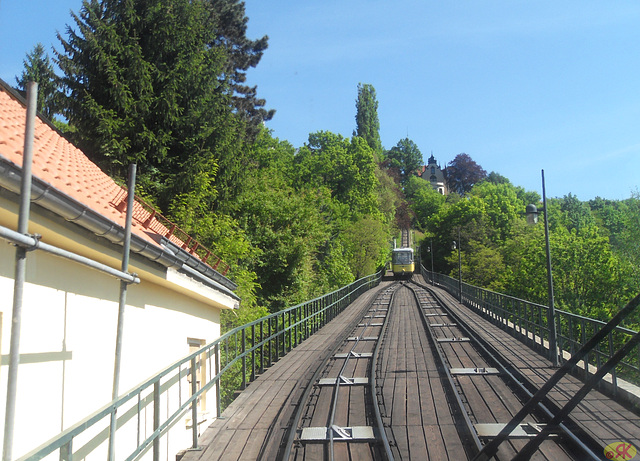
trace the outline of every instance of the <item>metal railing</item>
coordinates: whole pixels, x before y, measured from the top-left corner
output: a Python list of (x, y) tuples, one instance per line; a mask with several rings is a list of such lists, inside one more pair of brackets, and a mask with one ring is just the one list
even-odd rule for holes
[[(185, 416), (189, 419), (192, 437), (192, 449), (197, 448), (199, 424), (202, 408), (198, 408), (208, 391), (215, 393), (217, 417), (233, 398), (234, 392), (245, 387), (267, 368), (333, 319), (364, 292), (381, 283), (383, 270), (326, 295), (259, 319), (229, 331), (215, 341), (173, 364), (21, 458), (18, 461), (38, 460), (58, 451), (60, 460), (83, 459), (107, 443), (109, 421), (113, 414), (117, 414), (116, 459), (136, 460), (151, 451), (154, 460), (160, 459), (162, 437)], [(203, 371), (206, 376), (197, 375)]]
[[(549, 343), (549, 329), (547, 313), (548, 307), (467, 284), (463, 282), (461, 286), (461, 298), (463, 303), (524, 343), (546, 355), (550, 356)], [(605, 326), (606, 322), (555, 309), (555, 317), (560, 364), (564, 363), (596, 333)], [(633, 330), (618, 326), (613, 331), (585, 356), (581, 366), (573, 371), (578, 374), (582, 373), (584, 377), (595, 374), (608, 359), (637, 333)], [(611, 391), (615, 395), (618, 391), (618, 377), (636, 385), (640, 385), (640, 346), (636, 348), (610, 372)], [(425, 280), (443, 288), (458, 299), (460, 299), (459, 281), (446, 275), (430, 272), (421, 265), (421, 272)]]

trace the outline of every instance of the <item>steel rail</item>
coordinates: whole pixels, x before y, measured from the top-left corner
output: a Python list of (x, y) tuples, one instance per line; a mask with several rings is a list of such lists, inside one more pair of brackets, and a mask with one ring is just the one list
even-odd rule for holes
[[(319, 361), (320, 363), (314, 373), (306, 384), (304, 391), (297, 404), (297, 407), (291, 419), (286, 438), (286, 443), (282, 445), (277, 456), (277, 460), (287, 460), (291, 458), (298, 428), (305, 408), (304, 403), (308, 401), (315, 384), (325, 369), (326, 365), (344, 343), (349, 336), (362, 320), (362, 319), (378, 299), (379, 294), (371, 302), (366, 304), (359, 315), (344, 329), (344, 333), (335, 339), (334, 346), (325, 353)], [(386, 292), (382, 289), (382, 293)]]
[(380, 410), (380, 404), (376, 392), (376, 386), (377, 364), (380, 349), (388, 330), (388, 324), (391, 314), (390, 308), (393, 304), (397, 290), (394, 290), (392, 293), (387, 314), (372, 356), (370, 379), (369, 383), (374, 412), (379, 435), (384, 447), (385, 454), (387, 457), (387, 461), (394, 461), (394, 457), (390, 447), (390, 443), (385, 430)]
[[(456, 389), (455, 383), (451, 374), (443, 352), (436, 340), (434, 332), (427, 319), (424, 310), (421, 305), (416, 289), (407, 286), (413, 294), (419, 309), (422, 321), (433, 349), (435, 350), (442, 369), (445, 375), (451, 391), (454, 396), (461, 414), (464, 420), (467, 431), (466, 436), (470, 437), (473, 441), (477, 451), (482, 450), (482, 444), (461, 399), (460, 393)], [(442, 309), (447, 311), (440, 299), (436, 298)]]
[[(473, 329), (468, 326), (467, 322), (454, 312), (447, 304), (437, 292), (429, 287), (413, 282), (432, 294), (441, 304), (443, 308), (456, 322), (458, 326), (468, 337), (472, 339), (475, 343), (490, 360), (501, 370), (501, 374), (509, 378), (509, 381), (514, 384), (529, 400), (535, 395), (524, 383), (528, 383), (531, 388), (537, 389), (535, 385), (525, 376), (519, 373), (508, 364), (504, 362), (499, 353), (486, 341), (476, 335)], [(566, 424), (562, 423), (557, 426), (575, 446), (592, 459), (597, 460), (601, 459), (591, 447), (599, 447), (599, 444), (592, 439), (586, 432), (582, 432), (580, 437), (569, 429)], [(535, 406), (542, 412), (542, 415), (549, 420), (554, 417), (554, 413), (548, 407), (549, 402), (538, 401)], [(589, 446), (582, 439), (588, 439)], [(478, 459), (482, 451), (473, 459)]]
[[(337, 409), (338, 398), (340, 390), (341, 382), (340, 378), (345, 370), (351, 357), (351, 352), (354, 352), (360, 341), (360, 336), (354, 342), (347, 355), (336, 379), (336, 384), (334, 389), (328, 427), (330, 428), (334, 426), (335, 422), (335, 416)], [(333, 431), (329, 430), (329, 457), (330, 461), (334, 461), (334, 448)], [(374, 318), (373, 314), (365, 324), (362, 335), (363, 335), (366, 330), (372, 326)], [(375, 367), (372, 365), (370, 372), (369, 380), (370, 384), (373, 379)], [(376, 407), (376, 399), (372, 396), (372, 405)], [(378, 298), (376, 296), (370, 307), (373, 306)], [(389, 304), (389, 308), (393, 301), (393, 292)], [(382, 330), (380, 334), (377, 343), (379, 343), (382, 335)], [(385, 320), (385, 324), (389, 314), (389, 310), (387, 310), (387, 314)], [(372, 311), (375, 313), (379, 310), (377, 308)], [(371, 312), (370, 308), (365, 312)]]

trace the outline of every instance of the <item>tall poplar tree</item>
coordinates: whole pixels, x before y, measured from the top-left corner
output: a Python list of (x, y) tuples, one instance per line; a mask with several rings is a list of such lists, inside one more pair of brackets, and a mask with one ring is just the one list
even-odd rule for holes
[(382, 153), (382, 148), (379, 131), (380, 127), (377, 111), (378, 107), (378, 102), (376, 98), (376, 93), (374, 87), (370, 84), (366, 84), (358, 83), (358, 96), (356, 102), (356, 130), (354, 134), (364, 139), (372, 150), (378, 160)]

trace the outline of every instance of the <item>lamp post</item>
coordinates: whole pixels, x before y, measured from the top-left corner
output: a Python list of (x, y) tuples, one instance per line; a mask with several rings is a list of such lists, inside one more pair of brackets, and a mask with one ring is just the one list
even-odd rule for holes
[[(547, 319), (549, 331), (549, 342), (550, 358), (554, 367), (558, 367), (557, 335), (555, 319), (554, 293), (550, 249), (549, 230), (547, 208), (545, 185), (544, 170), (542, 170), (542, 182), (543, 208), (542, 213), (544, 214), (546, 249), (548, 286), (548, 300), (549, 304), (547, 314)], [(530, 224), (536, 224), (538, 220), (538, 212), (535, 205), (531, 204), (526, 207), (527, 222)]]
[(458, 270), (458, 278), (459, 300), (462, 304), (462, 288), (461, 265), (461, 245), (460, 241), (461, 237), (461, 232), (459, 227), (458, 230), (458, 241), (453, 240), (453, 250), (457, 249), (458, 253), (458, 263), (459, 261)]
[(430, 247), (431, 265), (431, 281), (432, 285), (435, 285), (434, 274), (434, 268), (433, 245), (433, 240), (434, 239), (430, 238)]

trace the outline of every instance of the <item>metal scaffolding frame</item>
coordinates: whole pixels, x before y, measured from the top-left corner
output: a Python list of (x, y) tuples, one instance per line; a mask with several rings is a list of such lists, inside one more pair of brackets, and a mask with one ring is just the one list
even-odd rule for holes
[[(16, 247), (14, 287), (7, 387), (6, 406), (4, 428), (3, 461), (11, 461), (12, 456), (18, 373), (22, 311), (27, 255), (30, 251), (41, 250), (70, 260), (121, 279), (114, 365), (113, 399), (117, 398), (120, 369), (120, 363), (127, 285), (140, 283), (140, 279), (134, 274), (128, 273), (135, 177), (135, 165), (130, 166), (129, 177), (129, 190), (121, 270), (114, 269), (96, 261), (40, 241), (41, 235), (30, 235), (28, 231), (31, 197), (33, 150), (35, 128), (37, 93), (37, 83), (31, 81), (27, 86), (27, 106), (19, 210), (17, 232), (0, 225), (0, 238), (13, 243)], [(112, 419), (109, 446), (109, 460), (114, 459), (115, 423), (115, 413)]]

